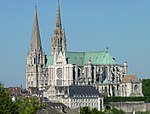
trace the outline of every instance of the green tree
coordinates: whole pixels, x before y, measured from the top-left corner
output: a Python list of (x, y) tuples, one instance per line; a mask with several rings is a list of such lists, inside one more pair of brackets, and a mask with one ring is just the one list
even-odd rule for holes
[(17, 107), (16, 111), (17, 109), (16, 113), (17, 111), (17, 114), (34, 114), (38, 109), (42, 109), (46, 107), (46, 104), (43, 103), (38, 101), (37, 99), (33, 97), (34, 98), (25, 98), (22, 100), (17, 100), (15, 103), (15, 104)]
[(80, 109), (80, 114), (106, 114), (103, 112), (99, 111), (95, 108), (91, 109), (88, 107), (83, 107), (81, 108)]
[(99, 111), (95, 108), (92, 109), (90, 114), (104, 114), (104, 112)]
[(113, 113), (114, 114), (124, 114), (126, 113), (121, 110), (119, 110), (115, 108), (114, 108), (112, 109), (111, 109)]
[(7, 89), (6, 90), (1, 82), (0, 85), (0, 114), (34, 114), (38, 109), (42, 109), (46, 107), (46, 105), (44, 103), (40, 102), (35, 98), (24, 98), (21, 100), (22, 99), (18, 99), (14, 102), (13, 102), (11, 97), (10, 94)]
[(13, 111), (14, 113), (14, 103), (13, 103), (9, 93), (4, 87), (4, 86), (1, 82), (0, 85), (0, 114), (12, 114)]
[(149, 87), (150, 83), (150, 79), (143, 79), (142, 82), (142, 89), (144, 96), (150, 96), (150, 85)]
[(103, 111), (105, 112), (99, 111), (95, 108), (92, 109), (92, 110), (88, 107), (83, 107), (81, 108), (80, 109), (80, 114), (125, 114), (125, 112), (121, 110), (119, 110), (115, 108), (107, 110)]
[(90, 114), (91, 112), (90, 108), (88, 107), (83, 107), (81, 108), (80, 109), (80, 114)]

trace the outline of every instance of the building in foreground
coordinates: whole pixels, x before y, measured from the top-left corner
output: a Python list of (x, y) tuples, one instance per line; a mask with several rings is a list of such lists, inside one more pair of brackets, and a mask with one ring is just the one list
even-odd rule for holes
[[(128, 75), (128, 66), (127, 62), (121, 64), (117, 64), (114, 59), (108, 51), (79, 52), (73, 52), (67, 51), (66, 38), (65, 32), (62, 26), (61, 19), (60, 9), (60, 5), (58, 2), (58, 6), (56, 18), (56, 22), (53, 36), (51, 40), (51, 54), (46, 56), (43, 50), (40, 37), (40, 32), (38, 22), (37, 10), (35, 7), (34, 21), (32, 31), (32, 36), (30, 45), (27, 56), (26, 73), (26, 88), (37, 88), (38, 93), (43, 91), (44, 96), (48, 98), (49, 100), (57, 102), (59, 101), (66, 102), (64, 98), (65, 94), (66, 88), (68, 88), (68, 92), (73, 86), (83, 87), (82, 86), (86, 88), (91, 86), (95, 87), (97, 91), (102, 94), (109, 96), (142, 96), (142, 86), (141, 81), (135, 76), (132, 77)], [(68, 106), (73, 106), (69, 104)], [(61, 88), (61, 91), (58, 90)]]

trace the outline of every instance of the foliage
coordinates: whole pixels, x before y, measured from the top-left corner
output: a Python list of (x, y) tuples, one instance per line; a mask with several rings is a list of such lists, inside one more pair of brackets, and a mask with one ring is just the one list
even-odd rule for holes
[(91, 111), (89, 107), (82, 107), (84, 108), (80, 108), (80, 114), (90, 114)]
[(10, 113), (14, 111), (14, 105), (8, 92), (4, 87), (2, 83), (0, 83), (0, 114), (12, 114)]
[(150, 85), (149, 87), (150, 83), (150, 79), (143, 79), (142, 82), (142, 91), (145, 97), (146, 96), (150, 96)]
[(147, 112), (136, 112), (136, 114), (150, 114), (150, 111), (145, 111)]
[(118, 109), (114, 108), (110, 110), (114, 113), (112, 114), (118, 114), (116, 113), (121, 114), (125, 114), (125, 112), (121, 110), (116, 110)]
[(8, 93), (7, 89), (4, 88), (3, 84), (0, 83), (0, 114), (34, 114), (38, 109), (42, 109), (46, 107), (46, 105), (44, 103), (40, 102), (35, 98), (28, 98), (18, 99), (14, 102), (13, 102), (9, 92)]
[(45, 108), (46, 106), (44, 103), (40, 102), (35, 98), (25, 98), (21, 100), (17, 100), (15, 103), (15, 105), (19, 108), (16, 109), (18, 114), (33, 114), (34, 113), (39, 109)]
[(127, 102), (141, 101), (150, 102), (150, 97), (123, 97), (118, 96), (114, 97), (104, 97), (104, 103), (106, 104), (110, 102), (126, 102), (129, 101)]
[(104, 114), (104, 113), (99, 111), (95, 108), (92, 109), (90, 114)]
[(120, 114), (124, 114), (126, 113), (121, 110), (118, 110), (114, 108), (112, 109), (106, 110), (103, 112), (99, 111), (95, 108), (91, 109), (88, 107), (83, 107), (81, 108), (80, 109), (80, 114), (118, 114), (116, 113)]
[[(136, 114), (150, 114), (150, 111), (146, 111), (144, 112), (136, 112)], [(133, 112), (128, 112), (130, 113), (126, 113), (129, 114), (133, 114)]]

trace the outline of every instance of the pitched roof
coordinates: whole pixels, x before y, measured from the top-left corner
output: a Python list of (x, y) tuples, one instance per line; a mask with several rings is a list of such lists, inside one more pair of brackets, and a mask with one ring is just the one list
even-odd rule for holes
[(122, 82), (124, 83), (128, 83), (132, 81), (133, 82), (138, 81), (138, 79), (136, 75), (125, 75), (123, 78)]
[(97, 51), (95, 52), (67, 52), (68, 63), (72, 64), (76, 64), (80, 65), (85, 64), (89, 64), (89, 62), (93, 64), (115, 64), (115, 62), (111, 55), (107, 52), (109, 51)]
[(71, 85), (73, 86), (69, 86), (69, 97), (100, 97), (101, 96), (99, 92), (98, 93), (98, 89), (97, 91), (96, 88), (92, 86), (86, 86), (88, 85), (84, 86), (79, 86)]
[(20, 87), (9, 87), (8, 90), (11, 94), (13, 93), (18, 94), (22, 94), (22, 88)]
[[(115, 64), (115, 60), (113, 58), (108, 52), (109, 51), (97, 51), (95, 52), (66, 52), (66, 53), (68, 64), (74, 64), (78, 65), (89, 64), (89, 63), (94, 64), (105, 64), (103, 65), (108, 64)], [(54, 64), (53, 63), (53, 55), (51, 55), (46, 57), (48, 57), (47, 60), (48, 58), (47, 66), (50, 65)]]

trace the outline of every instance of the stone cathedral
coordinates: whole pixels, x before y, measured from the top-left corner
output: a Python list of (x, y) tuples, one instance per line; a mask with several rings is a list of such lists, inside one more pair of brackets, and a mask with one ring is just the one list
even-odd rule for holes
[(42, 91), (44, 96), (53, 101), (58, 101), (62, 98), (60, 97), (65, 94), (68, 86), (72, 85), (85, 86), (91, 85), (97, 89), (101, 94), (109, 96), (142, 96), (142, 85), (141, 80), (137, 78), (137, 76), (128, 74), (128, 66), (127, 62), (121, 64), (117, 64), (114, 59), (107, 50), (105, 51), (81, 52), (71, 52), (67, 50), (66, 39), (66, 34), (62, 26), (60, 10), (60, 3), (58, 3), (55, 26), (53, 35), (51, 41), (51, 54), (47, 55), (43, 51), (41, 42), (40, 33), (38, 22), (37, 8), (35, 7), (34, 17), (34, 21), (32, 31), (31, 41), (27, 55), (26, 72), (26, 88), (28, 89), (32, 88), (36, 88), (37, 92)]

